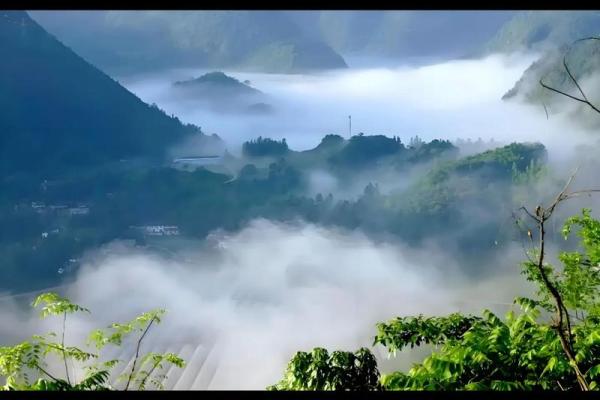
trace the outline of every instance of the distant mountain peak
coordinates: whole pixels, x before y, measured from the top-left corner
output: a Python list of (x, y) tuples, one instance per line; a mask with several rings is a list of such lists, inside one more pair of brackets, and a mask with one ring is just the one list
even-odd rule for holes
[(243, 93), (249, 93), (257, 94), (261, 93), (260, 91), (220, 71), (213, 71), (200, 76), (200, 77), (188, 80), (175, 82), (174, 85), (180, 87), (184, 87), (213, 86), (219, 88), (236, 90)]

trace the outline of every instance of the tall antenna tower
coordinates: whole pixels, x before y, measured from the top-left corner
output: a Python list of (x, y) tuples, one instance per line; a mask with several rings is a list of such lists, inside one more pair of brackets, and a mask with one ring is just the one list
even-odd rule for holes
[(349, 122), (349, 139), (352, 135), (352, 128), (351, 119), (351, 115), (348, 116)]

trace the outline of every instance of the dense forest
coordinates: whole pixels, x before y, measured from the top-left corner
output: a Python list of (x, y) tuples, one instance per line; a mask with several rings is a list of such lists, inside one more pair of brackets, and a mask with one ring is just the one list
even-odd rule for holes
[(4, 110), (0, 118), (0, 158), (2, 179), (17, 180), (20, 173), (31, 173), (50, 178), (67, 170), (94, 165), (116, 160), (142, 157), (162, 161), (165, 148), (190, 135), (203, 135), (198, 127), (182, 124), (177, 117), (167, 115), (156, 106), (147, 105), (112, 79), (82, 59), (46, 32), (24, 12), (4, 11), (0, 15), (0, 42), (7, 57), (0, 67), (0, 104)]
[[(64, 277), (56, 271), (60, 269), (76, 272), (76, 268), (67, 268), (70, 259), (79, 259), (86, 249), (117, 239), (134, 240), (143, 246), (145, 237), (132, 227), (154, 225), (176, 225), (182, 235), (202, 238), (218, 227), (234, 231), (256, 217), (286, 221), (298, 218), (311, 222), (354, 229), (359, 228), (375, 235), (388, 233), (414, 244), (432, 236), (446, 237), (454, 225), (469, 217), (461, 211), (465, 202), (484, 204), (490, 202), (509, 207), (516, 192), (544, 166), (545, 150), (541, 144), (515, 144), (467, 157), (459, 157), (457, 149), (449, 142), (437, 140), (407, 148), (395, 137), (357, 135), (346, 141), (338, 136), (326, 136), (316, 149), (300, 152), (291, 151), (285, 143), (259, 138), (244, 144), (244, 158), (238, 159), (232, 156), (226, 161), (236, 173), (236, 178), (201, 167), (193, 170), (174, 169), (170, 166), (118, 162), (95, 169), (80, 169), (57, 180), (33, 181), (30, 191), (24, 192), (21, 185), (7, 185), (4, 193), (0, 243), (4, 263), (2, 284), (4, 288), (34, 289), (54, 284)], [(315, 166), (330, 172), (343, 184), (355, 181), (357, 173), (366, 173), (370, 178), (354, 198), (338, 198), (327, 192), (309, 195), (310, 173)], [(451, 240), (453, 246), (465, 246), (483, 251), (495, 251), (494, 243), (511, 234), (510, 230), (500, 231), (502, 217), (489, 214), (486, 224), (454, 236)], [(411, 168), (432, 163), (433, 167), (405, 188), (381, 193), (375, 179), (387, 171), (406, 172)], [(85, 215), (77, 214), (78, 205), (85, 205)], [(498, 188), (502, 188), (502, 196), (497, 195)]]

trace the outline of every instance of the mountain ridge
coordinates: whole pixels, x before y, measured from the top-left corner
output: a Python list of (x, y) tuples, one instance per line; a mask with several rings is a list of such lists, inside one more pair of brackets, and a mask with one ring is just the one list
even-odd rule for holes
[(89, 166), (108, 161), (134, 157), (147, 157), (158, 160), (163, 158), (168, 147), (192, 135), (200, 135), (209, 140), (195, 125), (184, 125), (176, 116), (169, 116), (155, 106), (148, 105), (100, 70), (90, 64), (43, 29), (23, 11), (0, 11), (0, 45), (8, 56), (0, 65), (0, 106), (4, 110), (0, 117), (0, 156), (3, 175), (20, 172), (53, 173), (70, 166)]
[[(308, 37), (281, 12), (274, 11), (279, 18), (274, 18), (268, 11), (168, 11), (80, 11), (76, 12), (36, 11), (33, 16), (44, 26), (95, 64), (109, 71), (138, 72), (144, 68), (157, 69), (180, 67), (197, 67), (217, 69), (225, 68), (259, 72), (291, 73), (342, 68), (347, 68), (344, 58), (320, 40)], [(86, 29), (76, 29), (79, 24)]]

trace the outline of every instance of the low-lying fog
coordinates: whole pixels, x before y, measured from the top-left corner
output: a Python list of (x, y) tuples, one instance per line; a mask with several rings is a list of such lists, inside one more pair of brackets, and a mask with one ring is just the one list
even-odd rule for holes
[[(397, 135), (407, 144), (410, 137), (417, 135), (426, 140), (441, 138), (452, 140), (459, 138), (494, 139), (500, 142), (542, 140), (550, 149), (557, 148), (564, 150), (564, 142), (567, 135), (571, 145), (579, 140), (572, 126), (558, 114), (547, 120), (542, 104), (534, 106), (502, 101), (501, 96), (508, 91), (537, 56), (533, 54), (511, 56), (493, 55), (483, 59), (449, 61), (437, 64), (414, 64), (379, 67), (357, 67), (346, 70), (307, 75), (289, 75), (246, 73), (231, 71), (223, 71), (241, 81), (249, 80), (251, 86), (267, 94), (265, 102), (274, 107), (274, 114), (254, 115), (212, 112), (198, 102), (180, 95), (172, 86), (173, 82), (200, 76), (208, 70), (173, 70), (151, 75), (119, 78), (120, 83), (149, 103), (156, 103), (168, 113), (177, 115), (182, 121), (198, 124), (207, 133), (216, 133), (226, 140), (234, 154), (243, 141), (260, 136), (274, 138), (286, 138), (291, 149), (300, 150), (315, 147), (325, 134), (336, 133), (347, 137), (349, 133), (348, 115), (352, 115), (352, 133)], [(356, 65), (373, 65), (363, 60)]]
[[(507, 252), (507, 258), (497, 265), (497, 273), (478, 283), (471, 281), (441, 248), (410, 249), (399, 243), (375, 243), (360, 233), (329, 229), (307, 224), (279, 224), (259, 219), (234, 235), (214, 234), (209, 241), (210, 245), (192, 249), (177, 261), (122, 245), (113, 245), (110, 251), (91, 255), (66, 295), (92, 310), (92, 316), (68, 316), (67, 342), (112, 322), (127, 321), (140, 312), (155, 308), (166, 308), (168, 312), (162, 324), (153, 329), (143, 351), (172, 346), (176, 352), (181, 344), (215, 340), (213, 358), (216, 368), (211, 384), (198, 389), (263, 389), (281, 378), (286, 364), (295, 352), (320, 346), (332, 349), (356, 350), (361, 346), (370, 347), (376, 331), (375, 323), (398, 316), (422, 313), (444, 314), (456, 311), (479, 313), (483, 307), (504, 312), (516, 293), (524, 293), (527, 287), (519, 276), (517, 264), (510, 262), (521, 256), (519, 247)], [(35, 315), (16, 312), (2, 302), (0, 338), (22, 339), (27, 332), (38, 333), (60, 329), (61, 320), (38, 322)], [(407, 367), (408, 358), (402, 357), (395, 363)], [(379, 352), (381, 360), (385, 361), (385, 353)]]

